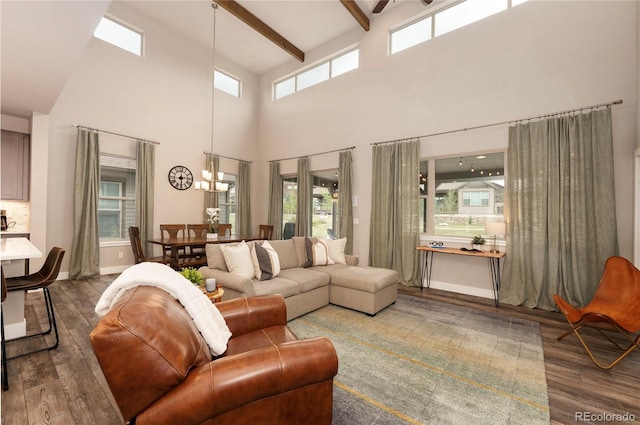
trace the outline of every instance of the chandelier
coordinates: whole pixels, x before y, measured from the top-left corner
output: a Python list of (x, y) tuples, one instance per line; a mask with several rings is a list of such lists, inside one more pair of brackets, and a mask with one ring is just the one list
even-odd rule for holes
[[(212, 170), (214, 170), (213, 164), (213, 160), (211, 160), (208, 169), (202, 169), (202, 180), (194, 182), (195, 189), (213, 192), (226, 192), (229, 188), (229, 183), (224, 182), (224, 173), (219, 171), (216, 174), (216, 179), (213, 178)], [(210, 153), (213, 152), (214, 133), (215, 85), (215, 57), (216, 35), (216, 13), (218, 6), (216, 3), (212, 2), (213, 14), (213, 19), (211, 43), (211, 51), (210, 55), (212, 74), (210, 74), (212, 79), (211, 104), (211, 120)]]

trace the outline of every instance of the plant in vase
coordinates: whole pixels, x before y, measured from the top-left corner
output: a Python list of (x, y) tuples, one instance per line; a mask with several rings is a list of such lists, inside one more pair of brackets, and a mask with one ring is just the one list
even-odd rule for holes
[(219, 220), (220, 208), (215, 208), (211, 207), (206, 209), (206, 213), (208, 217), (207, 220), (209, 224), (209, 229), (207, 234), (207, 238), (211, 239), (215, 239), (217, 236), (217, 228), (216, 224)]
[(200, 271), (192, 267), (184, 267), (180, 272), (180, 274), (192, 283), (197, 286), (202, 286), (204, 282), (204, 277)]
[[(481, 250), (481, 246), (485, 244), (486, 241), (485, 240), (481, 235), (476, 235), (478, 236), (474, 236), (472, 240), (472, 248)], [(478, 248), (475, 247), (477, 246)]]

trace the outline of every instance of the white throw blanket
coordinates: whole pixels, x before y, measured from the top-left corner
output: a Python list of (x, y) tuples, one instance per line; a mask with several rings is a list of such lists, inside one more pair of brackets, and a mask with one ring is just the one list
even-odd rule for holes
[(153, 286), (163, 289), (180, 302), (193, 319), (194, 323), (208, 345), (212, 354), (216, 356), (225, 352), (231, 333), (219, 311), (203, 292), (196, 287), (179, 273), (168, 266), (158, 263), (147, 263), (135, 264), (126, 270), (117, 278), (111, 284), (102, 295), (95, 308), (95, 312), (101, 316), (105, 315), (125, 291), (138, 286)]

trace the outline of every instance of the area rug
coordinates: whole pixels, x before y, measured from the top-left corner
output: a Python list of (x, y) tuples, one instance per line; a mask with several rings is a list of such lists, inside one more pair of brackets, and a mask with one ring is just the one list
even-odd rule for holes
[(542, 345), (538, 323), (400, 294), (396, 303), (372, 317), (347, 309), (331, 305), (291, 321), (289, 325), (300, 338), (326, 336), (333, 342), (339, 358), (339, 371), (335, 379), (333, 424), (338, 425), (371, 424), (549, 424), (549, 410)]

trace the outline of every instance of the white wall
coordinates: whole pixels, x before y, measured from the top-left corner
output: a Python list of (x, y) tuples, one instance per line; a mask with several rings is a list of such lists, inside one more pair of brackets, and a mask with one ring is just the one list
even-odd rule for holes
[[(299, 66), (292, 62), (260, 78), (260, 107), (259, 148), (265, 160), (308, 154), (355, 145), (353, 153), (354, 194), (360, 199), (353, 215), (360, 220), (354, 231), (354, 249), (363, 262), (367, 262), (371, 203), (371, 142), (422, 135), (533, 116), (620, 99), (625, 103), (613, 108), (613, 121), (618, 228), (621, 255), (632, 258), (632, 208), (633, 155), (637, 115), (636, 29), (637, 23), (636, 2), (616, 1), (532, 1), (391, 56), (386, 55), (388, 29), (410, 18), (423, 9), (419, 2), (406, 2), (373, 19), (370, 33), (352, 32), (307, 55), (309, 63), (355, 42), (360, 46), (360, 69), (276, 101), (271, 101), (271, 85), (274, 80), (296, 70)], [(507, 149), (507, 130), (504, 126), (421, 139), (422, 158)], [(486, 295), (489, 287), (488, 266), (484, 263), (447, 258), (439, 260), (433, 278), (444, 286), (463, 285)], [(259, 182), (260, 193), (267, 193), (266, 179)]]
[[(155, 223), (198, 223), (203, 221), (204, 194), (194, 190), (179, 191), (169, 186), (167, 174), (170, 168), (176, 165), (186, 166), (198, 177), (206, 159), (202, 152), (210, 150), (211, 82), (209, 52), (189, 40), (129, 8), (125, 2), (114, 2), (107, 12), (139, 28), (144, 29), (146, 41), (143, 59), (97, 39), (90, 42), (77, 69), (68, 82), (51, 113), (50, 126), (47, 237), (52, 243), (71, 249), (76, 131), (72, 123), (157, 141), (155, 180)], [(216, 90), (214, 153), (255, 162), (257, 158), (256, 138), (257, 106), (256, 102), (257, 78), (218, 56), (215, 66), (243, 79), (243, 99), (238, 99)], [(134, 262), (128, 245), (102, 249), (100, 262), (103, 271), (115, 271)], [(237, 174), (237, 162), (221, 160), (222, 171)], [(127, 139), (121, 138), (111, 143), (133, 144)], [(203, 2), (203, 13), (210, 13), (210, 4)], [(105, 144), (115, 138), (104, 135), (100, 138)], [(68, 254), (61, 270), (68, 270)], [(258, 185), (253, 185), (253, 191), (259, 190)], [(121, 251), (125, 258), (117, 258)], [(253, 221), (257, 230), (257, 217)]]

